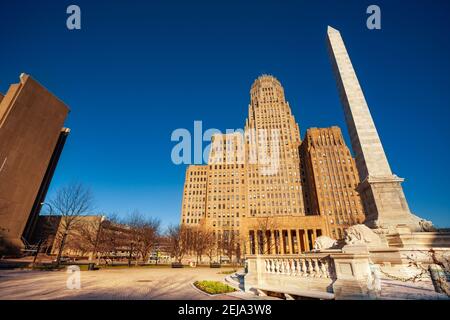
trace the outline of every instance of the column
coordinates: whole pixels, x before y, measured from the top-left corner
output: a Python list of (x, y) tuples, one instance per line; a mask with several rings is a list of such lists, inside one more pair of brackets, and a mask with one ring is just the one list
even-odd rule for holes
[(299, 254), (301, 253), (301, 245), (299, 231), (298, 229), (295, 230), (296, 236), (296, 246), (297, 248), (296, 253)]
[(276, 248), (275, 235), (275, 231), (270, 230), (269, 233), (270, 231), (270, 250), (271, 254), (276, 254)]
[(285, 254), (284, 238), (283, 234), (283, 230), (279, 230), (279, 234), (280, 250), (280, 254)]
[(258, 230), (256, 231), (257, 235), (257, 249), (259, 254), (263, 254), (264, 253), (264, 249), (263, 236), (262, 238), (263, 234), (262, 231)]
[(264, 247), (263, 246), (264, 254), (269, 254), (269, 242), (270, 240), (267, 233), (267, 229), (262, 235)]
[(293, 254), (293, 249), (292, 234), (290, 229), (287, 230), (288, 246), (289, 250), (289, 254)]
[(309, 244), (308, 233), (308, 229), (304, 229), (303, 236), (305, 247), (305, 251), (309, 251), (310, 249)]
[(249, 247), (250, 254), (255, 254), (255, 248), (254, 244), (255, 246), (255, 241), (254, 234), (253, 230), (250, 230), (249, 233), (250, 246)]
[(314, 249), (314, 246), (316, 238), (316, 229), (313, 229), (312, 235), (311, 239), (312, 237), (312, 249)]

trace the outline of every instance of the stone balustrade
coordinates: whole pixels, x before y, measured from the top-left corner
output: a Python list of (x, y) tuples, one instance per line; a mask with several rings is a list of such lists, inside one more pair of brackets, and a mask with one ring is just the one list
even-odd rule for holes
[(246, 256), (247, 264), (247, 272), (244, 283), (246, 291), (257, 290), (261, 292), (277, 292), (295, 296), (325, 299), (367, 298), (367, 280), (370, 272), (369, 263), (369, 254), (366, 247), (352, 246), (343, 251), (339, 249), (288, 255), (254, 255)]
[(318, 256), (316, 253), (311, 255), (297, 255), (289, 257), (289, 256), (263, 256), (264, 265), (263, 269), (265, 273), (274, 274), (287, 275), (297, 277), (322, 278), (331, 279), (335, 276), (334, 268), (330, 256)]

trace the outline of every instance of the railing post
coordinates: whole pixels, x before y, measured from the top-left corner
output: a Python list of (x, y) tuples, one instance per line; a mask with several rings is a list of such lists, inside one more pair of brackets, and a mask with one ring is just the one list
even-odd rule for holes
[(333, 289), (336, 299), (369, 299), (369, 292), (367, 284), (367, 280), (370, 273), (369, 260), (369, 254), (366, 247), (360, 246), (345, 246), (342, 253), (332, 254), (331, 257), (333, 259), (335, 275), (337, 279), (333, 284)]

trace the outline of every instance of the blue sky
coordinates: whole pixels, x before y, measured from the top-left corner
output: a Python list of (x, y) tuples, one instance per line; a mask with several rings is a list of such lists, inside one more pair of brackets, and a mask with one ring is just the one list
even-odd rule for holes
[[(367, 30), (366, 25), (368, 1), (135, 1), (24, 1), (2, 2), (0, 12), (0, 92), (6, 93), (9, 84), (17, 82), (21, 71), (30, 74), (71, 107), (67, 124), (72, 130), (54, 177), (49, 195), (62, 185), (75, 180), (90, 185), (95, 195), (97, 211), (125, 214), (135, 209), (161, 219), (165, 225), (179, 221), (185, 166), (175, 166), (169, 156), (175, 143), (170, 140), (171, 132), (178, 127), (193, 130), (194, 120), (203, 120), (203, 128), (242, 128), (247, 114), (250, 85), (261, 73), (271, 73), (281, 81), (303, 136), (307, 128), (339, 125), (346, 134), (345, 124), (325, 44), (326, 28), (330, 24), (341, 31), (357, 72), (394, 173), (405, 178), (404, 189), (412, 211), (442, 226), (450, 226), (450, 199), (448, 190), (450, 153), (449, 149), (450, 81), (450, 46), (448, 38), (450, 5), (449, 1), (376, 1), (382, 12), (382, 30)], [(70, 31), (66, 28), (66, 7), (71, 4), (80, 5), (82, 13), (82, 30)]]

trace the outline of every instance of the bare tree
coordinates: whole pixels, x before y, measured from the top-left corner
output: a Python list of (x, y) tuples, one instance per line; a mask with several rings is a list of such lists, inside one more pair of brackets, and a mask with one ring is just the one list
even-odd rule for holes
[(208, 257), (211, 264), (213, 262), (213, 258), (216, 254), (219, 249), (218, 246), (218, 240), (216, 237), (216, 236), (215, 232), (212, 232), (211, 235), (211, 241), (205, 250), (205, 253)]
[(271, 254), (275, 253), (276, 249), (280, 244), (280, 238), (282, 235), (275, 237), (275, 230), (278, 230), (279, 228), (275, 218), (271, 216), (267, 216), (262, 218), (259, 218), (253, 228), (255, 231), (253, 240), (255, 248), (256, 254)]
[(53, 211), (54, 214), (62, 216), (61, 217), (56, 237), (59, 240), (58, 256), (57, 254), (56, 264), (59, 265), (67, 237), (71, 231), (75, 228), (83, 216), (84, 216), (91, 212), (93, 208), (93, 196), (90, 189), (79, 183), (72, 183), (58, 189), (54, 198), (50, 200)]
[(218, 246), (220, 253), (228, 257), (230, 263), (233, 263), (233, 257), (236, 257), (236, 261), (240, 262), (239, 261), (241, 257), (241, 248), (240, 250), (241, 243), (241, 239), (236, 231), (232, 230), (225, 230), (218, 238)]
[(135, 248), (144, 263), (147, 261), (152, 250), (155, 249), (160, 237), (160, 221), (157, 219), (149, 217), (146, 217), (137, 211), (134, 211), (128, 218), (126, 223), (131, 229), (132, 240)]
[(99, 243), (104, 233), (103, 229), (105, 222), (105, 217), (99, 216), (92, 219), (83, 221), (76, 224), (67, 241), (66, 246), (71, 249), (80, 251), (83, 255), (89, 252), (89, 260), (92, 260), (94, 255), (99, 254)]
[(165, 236), (167, 240), (169, 246), (169, 250), (172, 257), (179, 263), (181, 263), (182, 259), (187, 252), (189, 247), (188, 248), (189, 238), (189, 233), (186, 227), (182, 225), (170, 225), (167, 229)]
[(196, 256), (197, 263), (201, 262), (202, 256), (208, 253), (215, 245), (213, 232), (205, 226), (203, 225), (187, 229), (190, 234), (189, 250), (193, 251)]
[(97, 238), (96, 249), (98, 260), (104, 258), (106, 263), (110, 257), (112, 263), (114, 263), (114, 258), (117, 257), (117, 251), (127, 251), (129, 247), (130, 242), (133, 237), (132, 235), (133, 233), (131, 228), (123, 223), (119, 218), (117, 214), (111, 214), (102, 222), (102, 226), (100, 230), (99, 234)]

